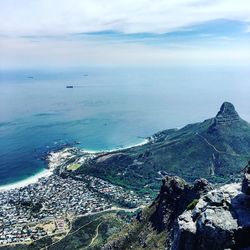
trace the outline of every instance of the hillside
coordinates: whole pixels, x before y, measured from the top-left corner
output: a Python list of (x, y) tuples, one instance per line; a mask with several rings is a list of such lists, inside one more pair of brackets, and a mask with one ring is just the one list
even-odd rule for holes
[(215, 117), (198, 123), (188, 125), (180, 129), (172, 129), (159, 132), (152, 136), (147, 144), (140, 146), (99, 155), (82, 165), (77, 173), (84, 173), (100, 177), (120, 185), (140, 191), (144, 189), (146, 190), (150, 188), (157, 189), (158, 180), (165, 174), (172, 175), (177, 175), (191, 182), (200, 177), (203, 177), (214, 183), (222, 183), (234, 178), (250, 157), (250, 124), (240, 117), (231, 103), (224, 102)]
[(72, 220), (70, 229), (66, 235), (62, 232), (59, 234), (52, 234), (35, 241), (26, 243), (18, 244), (0, 245), (0, 249), (7, 250), (55, 250), (59, 249), (70, 250), (75, 249), (96, 250), (100, 249), (105, 243), (112, 240), (112, 235), (118, 231), (127, 223), (133, 218), (136, 211), (132, 212), (120, 209), (116, 210), (99, 212), (95, 214), (76, 217)]

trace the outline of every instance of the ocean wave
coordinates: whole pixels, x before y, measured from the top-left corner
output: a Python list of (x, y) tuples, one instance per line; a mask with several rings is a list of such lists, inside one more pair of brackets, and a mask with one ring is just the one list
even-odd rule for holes
[(48, 113), (45, 112), (43, 113), (37, 113), (32, 116), (39, 117), (52, 116), (58, 115), (58, 113), (46, 112)]

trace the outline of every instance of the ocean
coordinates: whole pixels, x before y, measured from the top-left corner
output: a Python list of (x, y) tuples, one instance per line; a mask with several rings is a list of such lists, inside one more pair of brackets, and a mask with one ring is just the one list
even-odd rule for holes
[[(212, 67), (208, 68), (169, 68), (89, 67), (80, 67), (69, 69), (50, 69), (0, 70), (0, 186), (26, 179), (44, 170), (47, 166), (44, 158), (49, 152), (72, 146), (76, 146), (88, 150), (99, 151), (125, 147), (139, 143), (145, 138), (160, 130), (176, 127), (181, 127), (187, 124), (204, 120), (215, 115), (223, 101), (229, 101), (233, 103), (243, 119), (250, 121), (249, 99), (250, 93), (250, 71), (246, 69)], [(72, 84), (74, 88), (65, 88)]]

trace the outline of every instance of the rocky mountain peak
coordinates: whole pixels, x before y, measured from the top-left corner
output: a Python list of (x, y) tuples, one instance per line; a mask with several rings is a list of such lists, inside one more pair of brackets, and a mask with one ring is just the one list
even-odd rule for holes
[(228, 102), (224, 102), (221, 107), (219, 112), (217, 113), (216, 118), (217, 122), (220, 123), (231, 122), (239, 120), (240, 117), (239, 116), (235, 109), (234, 105), (232, 103)]
[(241, 120), (239, 115), (235, 109), (234, 105), (232, 103), (228, 102), (224, 102), (221, 107), (219, 112), (217, 114), (213, 121), (212, 125), (210, 126), (209, 127), (208, 131), (211, 132), (213, 132), (220, 128), (221, 128), (221, 124), (223, 127), (224, 125), (227, 126), (238, 122)]

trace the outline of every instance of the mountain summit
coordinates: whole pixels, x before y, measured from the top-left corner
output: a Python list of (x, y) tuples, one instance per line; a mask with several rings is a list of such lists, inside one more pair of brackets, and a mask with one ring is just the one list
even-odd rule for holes
[(235, 109), (234, 105), (233, 104), (228, 102), (224, 102), (221, 107), (219, 112), (217, 113), (216, 118), (215, 118), (218, 123), (226, 123), (230, 122), (239, 121), (240, 119), (239, 115), (238, 114)]
[(140, 146), (99, 155), (90, 161), (85, 163), (79, 170), (80, 173), (86, 173), (106, 179), (114, 183), (136, 189), (147, 188), (155, 188), (156, 179), (160, 178), (165, 174), (181, 176), (189, 181), (193, 181), (197, 178), (202, 177), (206, 178), (212, 182), (225, 182), (234, 177), (246, 163), (250, 158), (250, 124), (239, 117), (232, 103), (224, 102), (216, 116), (199, 123), (190, 124), (180, 129), (170, 129), (159, 132), (152, 136), (147, 144)]

